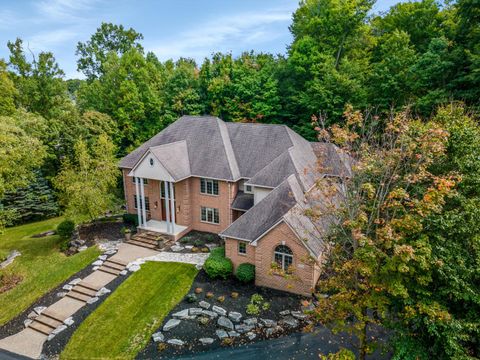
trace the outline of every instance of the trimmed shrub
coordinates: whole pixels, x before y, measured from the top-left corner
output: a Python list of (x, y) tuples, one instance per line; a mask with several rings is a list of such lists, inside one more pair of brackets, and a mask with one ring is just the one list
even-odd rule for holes
[(220, 278), (225, 279), (229, 277), (233, 272), (233, 265), (230, 259), (225, 258), (225, 248), (217, 248), (213, 249), (209, 256), (204, 265), (204, 269), (210, 278)]
[(236, 276), (239, 281), (246, 283), (253, 281), (255, 278), (255, 267), (253, 264), (247, 263), (243, 263), (238, 266), (236, 273)]
[(185, 296), (185, 300), (190, 303), (193, 303), (197, 301), (197, 297), (194, 293), (190, 293)]
[(68, 219), (63, 221), (57, 226), (57, 230), (56, 231), (59, 236), (63, 239), (69, 239), (72, 235), (75, 228), (75, 224), (74, 221)]
[(122, 215), (124, 224), (133, 225), (136, 227), (138, 226), (138, 216), (135, 214), (131, 214), (127, 213)]
[(209, 258), (218, 256), (223, 257), (225, 257), (225, 248), (223, 247), (218, 247), (211, 250)]

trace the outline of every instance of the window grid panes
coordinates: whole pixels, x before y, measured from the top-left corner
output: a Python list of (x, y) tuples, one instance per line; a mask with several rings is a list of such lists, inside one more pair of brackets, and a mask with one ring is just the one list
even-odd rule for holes
[(280, 266), (282, 270), (286, 271), (290, 269), (289, 268), (293, 263), (293, 254), (289, 247), (288, 247), (284, 245), (280, 245), (275, 248), (274, 255), (274, 259), (276, 263)]
[(201, 221), (210, 223), (219, 224), (219, 214), (218, 209), (214, 208), (201, 207)]
[[(144, 184), (148, 184), (148, 179), (144, 178), (143, 177), (143, 182)], [(132, 177), (132, 182), (135, 183), (135, 177)], [(140, 182), (139, 183), (140, 185)]]
[[(149, 200), (149, 198), (147, 197), (145, 197), (145, 207), (146, 211), (150, 211)], [(137, 209), (137, 197), (138, 196), (134, 195), (134, 208)], [(140, 196), (140, 203), (142, 199)]]
[(238, 245), (238, 252), (241, 254), (246, 254), (247, 250), (246, 252), (246, 243), (242, 242), (239, 242)]
[(219, 191), (218, 180), (209, 179), (203, 178), (201, 178), (200, 185), (201, 189), (201, 193), (205, 194), (214, 195), (218, 195)]

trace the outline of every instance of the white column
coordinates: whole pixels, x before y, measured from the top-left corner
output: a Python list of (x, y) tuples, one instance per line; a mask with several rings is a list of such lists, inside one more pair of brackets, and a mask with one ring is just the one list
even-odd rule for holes
[(146, 208), (145, 204), (144, 187), (144, 183), (143, 178), (140, 178), (140, 188), (142, 201), (141, 202), (142, 211), (143, 221), (143, 226), (146, 226)]
[(166, 181), (164, 181), (165, 195), (165, 209), (166, 213), (167, 229), (167, 233), (170, 233), (170, 213), (169, 194), (169, 189), (168, 182)]
[(135, 182), (136, 198), (136, 204), (138, 220), (138, 225), (141, 226), (142, 224), (141, 218), (142, 220), (141, 211), (141, 205), (139, 189), (139, 179), (138, 177), (134, 177)]
[(171, 210), (172, 228), (172, 235), (175, 231), (175, 212), (176, 214), (175, 204), (174, 199), (175, 201), (174, 187), (173, 182), (170, 182), (170, 192)]

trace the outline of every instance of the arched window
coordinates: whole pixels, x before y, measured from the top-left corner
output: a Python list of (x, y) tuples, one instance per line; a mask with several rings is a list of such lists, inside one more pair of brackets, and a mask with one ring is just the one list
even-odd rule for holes
[(284, 245), (279, 245), (275, 248), (274, 253), (274, 259), (277, 264), (283, 269), (281, 270), (287, 271), (292, 264), (293, 262), (293, 253), (289, 247)]

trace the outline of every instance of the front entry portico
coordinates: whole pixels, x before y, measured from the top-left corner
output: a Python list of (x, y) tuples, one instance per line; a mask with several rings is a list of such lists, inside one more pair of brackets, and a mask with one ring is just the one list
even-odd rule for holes
[(158, 190), (161, 195), (160, 199), (162, 204), (162, 212), (161, 219), (148, 219), (146, 205), (145, 197), (144, 178), (140, 177), (134, 177), (136, 200), (136, 204), (139, 228), (145, 230), (157, 232), (172, 235), (178, 235), (187, 229), (187, 227), (176, 224), (176, 209), (175, 198), (174, 183), (169, 181), (160, 181)]

